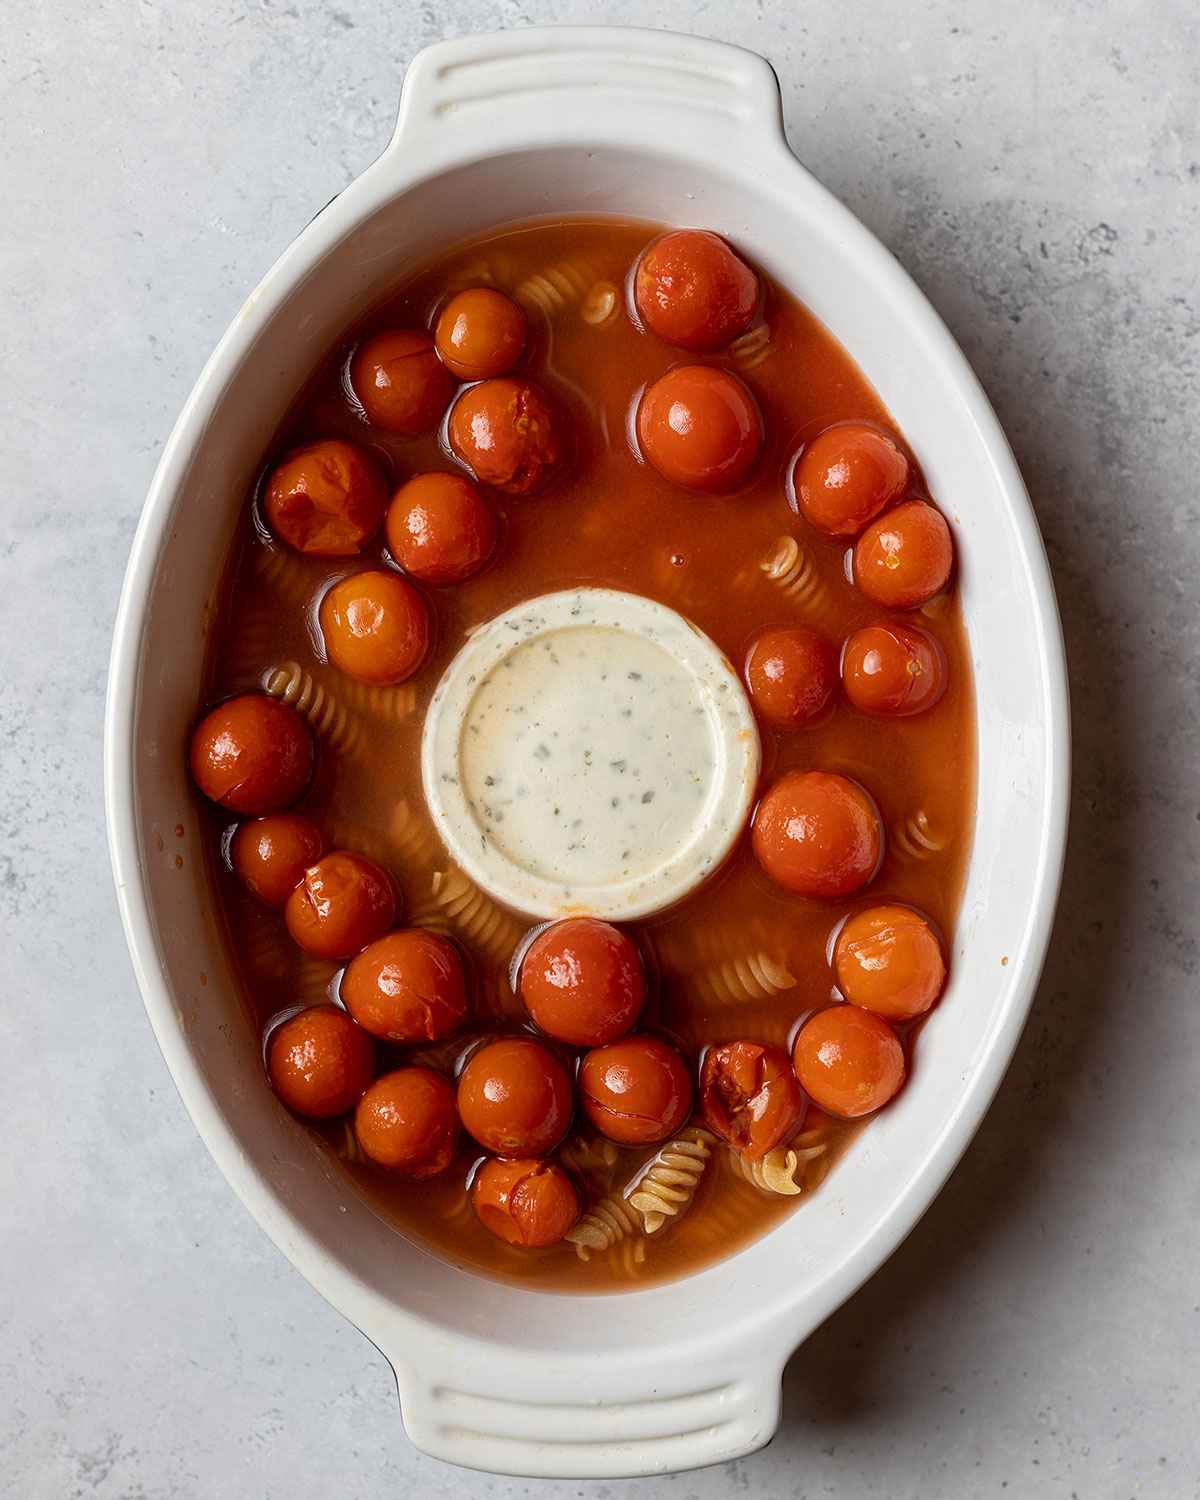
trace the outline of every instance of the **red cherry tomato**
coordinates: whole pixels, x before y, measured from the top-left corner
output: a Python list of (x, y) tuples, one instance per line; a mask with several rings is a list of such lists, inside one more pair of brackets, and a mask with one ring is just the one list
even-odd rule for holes
[(923, 501), (913, 500), (894, 507), (871, 524), (857, 540), (854, 557), (854, 582), (863, 594), (876, 603), (889, 608), (907, 608), (924, 604), (947, 585), (953, 561), (953, 545), (948, 525), (939, 511)]
[(904, 1052), (896, 1035), (885, 1020), (854, 1005), (838, 1004), (817, 1013), (801, 1027), (793, 1049), (794, 1066), (801, 1085), (823, 1111), (841, 1118), (855, 1118), (878, 1110), (894, 1096), (905, 1079)]
[(462, 1024), (468, 1013), (466, 977), (462, 960), (455, 943), (441, 934), (418, 928), (394, 930), (366, 946), (347, 966), (340, 985), (340, 997), (352, 1016), (373, 1036), (400, 1045), (435, 1040), (448, 1036)]
[(455, 382), (438, 357), (431, 336), (419, 330), (392, 330), (368, 338), (354, 354), (350, 367), (351, 386), (368, 420), (383, 431), (411, 437), (436, 427), (451, 397)]
[(436, 347), (443, 361), (453, 374), (465, 381), (474, 381), (503, 375), (517, 362), (525, 346), (527, 331), (525, 315), (519, 305), (499, 291), (484, 287), (466, 289), (452, 297), (438, 318), (435, 336)]
[(908, 479), (909, 465), (903, 453), (889, 437), (874, 428), (852, 422), (828, 428), (803, 449), (794, 469), (795, 496), (801, 512), (815, 528), (833, 536), (854, 535), (902, 493)]
[(707, 493), (728, 492), (742, 483), (754, 465), (763, 441), (763, 423), (753, 395), (735, 375), (712, 366), (696, 365), (674, 368), (646, 389), (639, 404), (636, 423), (639, 443), (644, 457), (663, 478), (681, 487)]
[(649, 1035), (635, 1035), (588, 1052), (582, 1061), (579, 1077), (582, 1107), (596, 1129), (612, 1140), (626, 1144), (652, 1144), (668, 1138), (682, 1126), (691, 1111), (692, 1089), (688, 1069), (679, 1053), (665, 1042)]
[(567, 1072), (556, 1056), (544, 1045), (527, 1038), (504, 1038), (476, 1050), (463, 1069), (458, 1086), (458, 1109), (466, 1130), (488, 1151), (506, 1155), (542, 1155), (552, 1150), (566, 1132), (572, 1114), (572, 1091)]
[(704, 1117), (710, 1129), (726, 1140), (748, 1160), (757, 1160), (792, 1135), (804, 1118), (806, 1101), (786, 1051), (751, 1041), (737, 1041), (708, 1049), (701, 1072), (701, 1094)]
[(196, 785), (205, 796), (238, 814), (263, 815), (283, 810), (301, 796), (311, 780), (315, 755), (312, 733), (306, 721), (291, 707), (264, 694), (254, 693), (231, 698), (208, 713), (193, 733), (190, 748), (190, 770)]
[(580, 1211), (578, 1193), (561, 1167), (535, 1159), (499, 1160), (491, 1158), (480, 1167), (472, 1183), (471, 1198), (477, 1217), (488, 1230), (506, 1242), (528, 1248), (548, 1246), (560, 1242), (577, 1221)]
[(362, 856), (345, 850), (335, 850), (311, 865), (289, 897), (284, 908), (285, 921), (291, 937), (305, 952), (331, 961), (347, 958), (388, 931), (394, 924), (397, 907), (396, 892), (390, 877), (382, 868)]
[(309, 1007), (276, 1026), (270, 1033), (267, 1048), (267, 1069), (273, 1087), (284, 1104), (295, 1113), (315, 1119), (331, 1118), (353, 1109), (375, 1074), (375, 1049), (372, 1040), (343, 1010), (331, 1004)]
[(564, 417), (543, 388), (531, 381), (509, 378), (480, 381), (462, 392), (451, 411), (448, 429), (449, 444), (456, 457), (471, 470), (477, 480), (511, 495), (522, 496), (542, 491), (554, 481), (566, 459), (567, 442)]
[(832, 773), (792, 771), (773, 783), (756, 807), (752, 827), (752, 846), (761, 866), (774, 881), (799, 895), (833, 900), (850, 894), (873, 878), (881, 861), (883, 832), (877, 808), (863, 788), (846, 777)]
[(316, 442), (287, 455), (271, 472), (263, 489), (262, 506), (264, 518), (274, 534), (296, 550), (316, 557), (340, 557), (356, 555), (380, 526), (388, 500), (384, 474), (375, 460), (362, 448), (339, 439)]
[(869, 626), (855, 632), (846, 643), (842, 663), (842, 681), (847, 698), (859, 711), (881, 717), (912, 716), (934, 707), (944, 694), (947, 683), (947, 670), (943, 651), (933, 635), (914, 626), (888, 622)]
[(331, 586), (322, 599), (318, 617), (326, 649), (335, 666), (349, 675), (374, 685), (394, 685), (415, 674), (428, 652), (431, 632), (428, 606), (414, 587), (395, 572), (375, 569), (350, 575)]
[(818, 718), (832, 702), (838, 683), (837, 657), (832, 644), (816, 631), (804, 626), (769, 629), (757, 638), (748, 655), (745, 674), (752, 701), (759, 714), (773, 727), (786, 730), (797, 728)]
[(462, 582), (482, 569), (495, 549), (498, 529), (494, 511), (474, 483), (460, 475), (435, 472), (415, 476), (397, 491), (386, 516), (386, 541), (394, 559), (406, 572), (424, 582), (437, 585)]
[(643, 324), (666, 342), (691, 350), (704, 351), (722, 347), (747, 329), (753, 319), (759, 296), (759, 283), (754, 271), (716, 234), (699, 230), (684, 230), (667, 233), (647, 247), (638, 263), (634, 280), (634, 299)]
[(402, 1068), (379, 1077), (364, 1093), (355, 1112), (355, 1133), (362, 1151), (370, 1160), (412, 1180), (424, 1180), (445, 1170), (453, 1159), (460, 1131), (453, 1087), (442, 1075), (429, 1068), (414, 1066)]
[(552, 924), (535, 939), (522, 960), (519, 981), (520, 996), (540, 1030), (557, 1039), (578, 1046), (596, 1046), (615, 1040), (633, 1027), (646, 997), (645, 975), (637, 949), (629, 937), (608, 923), (592, 918), (572, 918)]
[(236, 830), (230, 848), (230, 857), (235, 871), (244, 884), (259, 900), (272, 907), (282, 907), (307, 868), (319, 858), (323, 849), (322, 834), (311, 820), (298, 814), (278, 813), (244, 822)]
[(926, 1012), (942, 992), (947, 972), (939, 939), (927, 918), (911, 907), (893, 904), (869, 908), (852, 915), (839, 932), (834, 953), (834, 967), (839, 989), (849, 1002), (892, 1021), (908, 1021)]

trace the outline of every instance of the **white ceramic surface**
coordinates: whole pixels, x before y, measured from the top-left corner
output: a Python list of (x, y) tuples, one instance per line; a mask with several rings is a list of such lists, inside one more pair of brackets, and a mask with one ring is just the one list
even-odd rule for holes
[[(1017, 470), (990, 408), (953, 341), (914, 286), (875, 240), (796, 164), (784, 145), (775, 77), (762, 59), (730, 47), (662, 33), (592, 30), (528, 30), (437, 45), (415, 59), (405, 83), (396, 135), (384, 155), (313, 222), (253, 293), (207, 365), (167, 445), (137, 534), (116, 627), (108, 706), (106, 780), (111, 850), (133, 960), (156, 1033), (188, 1109), (223, 1171), (266, 1230), (314, 1285), (373, 1339), (395, 1365), (407, 1429), (423, 1450), (477, 1468), (536, 1475), (611, 1476), (682, 1468), (733, 1457), (767, 1441), (778, 1418), (780, 1370), (790, 1350), (875, 1269), (921, 1214), (962, 1152), (1000, 1079), (1025, 1016), (1046, 946), (1063, 852), (1067, 787), (1067, 707), (1060, 632), (1040, 539)], [(196, 705), (213, 594), (247, 481), (295, 389), (354, 312), (380, 299), (411, 265), (447, 242), (506, 220), (553, 212), (607, 212), (708, 225), (731, 236), (825, 320), (874, 384), (917, 452), (933, 492), (955, 521), (979, 710), (978, 826), (953, 959), (953, 984), (922, 1037), (922, 1065), (897, 1104), (872, 1124), (817, 1197), (742, 1254), (680, 1282), (618, 1297), (556, 1297), (485, 1283), (410, 1247), (376, 1218), (263, 1085), (257, 1048), (214, 924), (204, 870), (190, 866), (164, 879), (155, 836), (198, 822), (184, 772), (184, 739)]]

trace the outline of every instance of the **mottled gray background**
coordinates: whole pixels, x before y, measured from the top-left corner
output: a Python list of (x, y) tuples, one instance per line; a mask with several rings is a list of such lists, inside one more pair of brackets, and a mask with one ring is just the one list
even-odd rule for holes
[(1075, 704), (1075, 794), (1065, 896), (1045, 982), (1016, 1062), (980, 1136), (937, 1205), (895, 1259), (794, 1358), (787, 1376), (785, 1425), (771, 1449), (740, 1464), (652, 1484), (534, 1484), (462, 1474), (415, 1455), (402, 1435), (389, 1368), (287, 1265), (239, 1207), (192, 1132), (149, 1033), (117, 925), (100, 820), (100, 731), (110, 624), (133, 527), (162, 443), (205, 357), (249, 289), (307, 218), (377, 154), (388, 135), (403, 68), (419, 45), (454, 32), (599, 17), (585, 0), (432, 3), (100, 0), (6, 8), (0, 104), (0, 518), (0, 818), (0, 1494), (6, 1497), (539, 1497), (872, 1497), (1186, 1500), (1200, 1494), (1199, 1009), (1196, 936), (1200, 790), (1197, 381), (1200, 373), (1200, 24), (1195, 0), (968, 0), (612, 3), (606, 16), (736, 39), (769, 55), (779, 70), (796, 151), (896, 252), (950, 323), (999, 409), (1038, 505), (1065, 616)]

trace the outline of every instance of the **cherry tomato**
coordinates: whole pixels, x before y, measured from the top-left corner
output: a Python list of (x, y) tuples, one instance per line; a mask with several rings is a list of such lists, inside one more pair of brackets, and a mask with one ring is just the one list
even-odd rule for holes
[(244, 884), (259, 900), (272, 907), (282, 907), (307, 868), (319, 858), (324, 847), (321, 832), (311, 820), (298, 814), (279, 813), (244, 822), (236, 830), (230, 848), (230, 856), (235, 871)]
[(387, 504), (387, 488), (382, 470), (373, 458), (359, 446), (340, 440), (325, 440), (308, 445), (287, 455), (271, 472), (263, 489), (262, 510), (267, 524), (277, 537), (299, 552), (322, 557), (354, 556), (380, 527)]
[(416, 589), (396, 572), (374, 569), (353, 574), (334, 584), (323, 596), (318, 617), (326, 649), (335, 666), (349, 675), (375, 685), (390, 685), (402, 682), (418, 670), (428, 651), (431, 632), (428, 606)]
[(596, 1129), (612, 1140), (626, 1144), (653, 1144), (669, 1137), (680, 1128), (690, 1114), (692, 1095), (691, 1082), (686, 1064), (675, 1048), (653, 1036), (635, 1035), (588, 1052), (582, 1061), (579, 1077), (582, 1107)]
[(318, 1119), (332, 1118), (353, 1109), (375, 1074), (375, 1049), (372, 1040), (340, 1007), (324, 1004), (306, 1008), (272, 1029), (267, 1046), (267, 1069), (273, 1087), (284, 1104), (296, 1114)]
[(842, 660), (843, 688), (851, 704), (862, 712), (881, 717), (912, 716), (932, 708), (942, 698), (948, 681), (944, 654), (934, 636), (912, 625), (888, 622), (869, 626), (855, 632), (847, 641)]
[(208, 713), (193, 732), (190, 749), (190, 770), (196, 785), (205, 796), (236, 813), (262, 816), (286, 808), (302, 795), (311, 780), (315, 756), (310, 726), (293, 708), (264, 694), (253, 693), (231, 698)]
[(436, 1040), (452, 1034), (463, 1022), (468, 1012), (466, 977), (461, 957), (455, 944), (443, 935), (417, 928), (392, 931), (366, 946), (348, 965), (341, 981), (340, 995), (351, 1015), (364, 1029), (380, 1039), (399, 1044)]
[(451, 449), (459, 460), (471, 470), (477, 480), (511, 495), (522, 496), (544, 490), (553, 482), (565, 460), (567, 447), (563, 416), (544, 389), (531, 381), (508, 378), (486, 380), (463, 391), (451, 410), (448, 433)]
[(803, 625), (767, 630), (754, 641), (746, 662), (746, 680), (755, 709), (772, 726), (784, 730), (797, 728), (818, 718), (832, 702), (838, 683), (837, 657), (832, 644), (816, 631)]
[(838, 935), (834, 953), (834, 967), (839, 989), (849, 1002), (890, 1020), (907, 1021), (926, 1012), (942, 992), (947, 972), (940, 942), (928, 919), (911, 907), (892, 904), (865, 909), (850, 917)]
[(524, 312), (513, 300), (496, 290), (481, 287), (464, 290), (452, 297), (438, 318), (435, 335), (437, 350), (446, 366), (462, 381), (474, 381), (499, 376), (508, 372), (520, 357), (526, 343), (527, 329)]
[(716, 234), (699, 230), (681, 230), (666, 234), (652, 243), (639, 259), (634, 280), (634, 298), (639, 316), (648, 329), (667, 342), (693, 351), (717, 350), (748, 329), (759, 299), (759, 280), (753, 270)]
[(458, 1109), (466, 1130), (488, 1151), (508, 1155), (543, 1155), (557, 1146), (569, 1126), (572, 1110), (572, 1091), (567, 1072), (556, 1056), (544, 1045), (527, 1038), (503, 1038), (479, 1049), (470, 1057), (458, 1080)]
[(904, 1080), (906, 1069), (903, 1050), (897, 1036), (885, 1020), (854, 1005), (838, 1004), (817, 1013), (804, 1024), (796, 1039), (793, 1051), (794, 1066), (801, 1085), (821, 1109), (839, 1118), (856, 1118), (879, 1109), (896, 1094)]
[(491, 1232), (506, 1242), (524, 1247), (544, 1247), (560, 1242), (577, 1221), (580, 1211), (579, 1197), (567, 1174), (559, 1166), (535, 1159), (499, 1160), (493, 1158), (483, 1163), (476, 1174), (471, 1189), (472, 1203), (480, 1222)]
[(453, 1158), (460, 1133), (453, 1086), (439, 1072), (423, 1067), (410, 1065), (379, 1077), (363, 1094), (355, 1113), (355, 1133), (363, 1153), (372, 1161), (409, 1179), (420, 1181), (446, 1170)]
[(753, 851), (765, 872), (780, 885), (802, 896), (829, 899), (844, 897), (872, 880), (880, 864), (883, 842), (882, 825), (874, 803), (862, 787), (842, 775), (815, 771), (792, 771), (779, 778), (759, 801), (752, 824)]
[(802, 450), (794, 471), (795, 494), (800, 511), (813, 526), (829, 535), (855, 535), (887, 505), (897, 498), (907, 483), (909, 468), (905, 455), (889, 437), (874, 428), (856, 423), (845, 423), (826, 429)]
[(953, 544), (947, 522), (938, 510), (923, 501), (911, 500), (894, 507), (874, 522), (859, 536), (854, 555), (854, 581), (861, 592), (874, 602), (889, 608), (904, 608), (922, 605), (946, 587), (953, 561)]
[(596, 1046), (615, 1040), (633, 1027), (646, 997), (645, 973), (636, 946), (627, 935), (605, 922), (587, 917), (562, 920), (545, 929), (532, 943), (522, 961), (518, 992), (538, 1027), (553, 1038), (579, 1046)]
[(709, 493), (725, 492), (736, 488), (747, 476), (756, 461), (763, 439), (762, 419), (752, 394), (735, 375), (712, 366), (693, 365), (674, 368), (647, 388), (640, 401), (636, 421), (638, 439), (644, 457), (663, 478), (683, 488)]
[(334, 850), (309, 867), (288, 898), (284, 910), (286, 926), (293, 940), (307, 953), (334, 961), (347, 958), (384, 934), (393, 926), (397, 907), (396, 893), (390, 876), (374, 862), (350, 851)]
[(406, 572), (424, 582), (435, 584), (459, 583), (481, 570), (495, 549), (498, 530), (495, 513), (476, 485), (462, 475), (436, 472), (415, 476), (397, 491), (386, 516), (386, 541), (394, 559)]
[(708, 1126), (749, 1160), (757, 1160), (792, 1135), (803, 1119), (807, 1103), (785, 1050), (751, 1041), (738, 1041), (709, 1048), (704, 1058), (700, 1083), (703, 1113)]
[(381, 333), (366, 340), (354, 354), (350, 367), (351, 386), (369, 422), (387, 432), (410, 437), (431, 430), (438, 424), (452, 394), (455, 382), (438, 357), (431, 336), (419, 330), (394, 330)]

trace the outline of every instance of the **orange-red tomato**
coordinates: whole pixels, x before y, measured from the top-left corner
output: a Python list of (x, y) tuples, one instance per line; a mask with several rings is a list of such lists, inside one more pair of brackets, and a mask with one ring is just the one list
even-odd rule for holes
[(634, 280), (634, 300), (644, 326), (670, 344), (700, 352), (720, 348), (746, 330), (752, 321), (759, 298), (758, 278), (752, 269), (716, 234), (699, 230), (680, 230), (665, 234), (650, 245), (639, 259)]
[(305, 791), (312, 777), (315, 754), (312, 734), (306, 721), (291, 707), (264, 694), (252, 693), (231, 698), (208, 713), (193, 732), (190, 748), (190, 770), (196, 785), (205, 796), (234, 812), (256, 816), (280, 811), (296, 801)]
[(729, 372), (712, 366), (696, 365), (674, 368), (647, 388), (638, 406), (636, 424), (641, 453), (657, 472), (673, 484), (699, 492), (715, 493), (733, 490), (747, 477), (758, 455), (763, 439), (762, 419), (753, 396), (741, 380)]
[(519, 993), (536, 1025), (546, 1034), (577, 1046), (597, 1046), (614, 1040), (633, 1027), (644, 1003), (646, 991), (645, 975), (637, 948), (626, 934), (599, 919), (585, 917), (562, 920), (545, 929), (531, 944), (522, 961), (519, 979)]
[(494, 511), (476, 485), (462, 475), (434, 472), (415, 476), (396, 492), (386, 517), (387, 546), (398, 564), (409, 574), (430, 584), (459, 583), (480, 571), (495, 549), (498, 529)]
[(400, 1044), (436, 1040), (449, 1035), (461, 1025), (468, 1012), (466, 976), (460, 952), (451, 940), (440, 934), (417, 928), (395, 930), (369, 944), (348, 965), (341, 981), (340, 995), (349, 1012), (364, 1029), (382, 1040)]
[(402, 329), (383, 332), (366, 340), (354, 354), (350, 367), (351, 386), (368, 420), (383, 431), (412, 437), (437, 426), (455, 387), (450, 373), (438, 358), (432, 338), (424, 331)]
[(374, 459), (360, 447), (338, 439), (316, 442), (288, 454), (271, 472), (262, 491), (263, 516), (275, 536), (302, 553), (323, 557), (343, 557), (357, 554), (381, 524), (388, 500), (384, 474)]
[(294, 813), (278, 813), (243, 822), (235, 832), (230, 849), (230, 857), (234, 869), (243, 883), (259, 900), (272, 907), (282, 907), (307, 868), (319, 858), (324, 846), (321, 832), (310, 819)]
[(795, 494), (800, 511), (814, 527), (832, 536), (855, 535), (902, 492), (908, 480), (909, 465), (904, 454), (890, 438), (873, 427), (847, 422), (827, 429), (803, 449), (796, 463), (794, 474)]
[(884, 1019), (856, 1006), (840, 1003), (817, 1013), (803, 1025), (794, 1043), (793, 1062), (801, 1085), (821, 1109), (839, 1118), (855, 1118), (878, 1110), (892, 1098), (903, 1083), (906, 1069), (903, 1049), (894, 1031)]
[(888, 622), (869, 626), (855, 632), (845, 644), (842, 663), (842, 677), (845, 694), (853, 706), (863, 712), (881, 717), (910, 716), (930, 709), (942, 698), (948, 681), (945, 656), (937, 640), (924, 630), (905, 624)]
[(760, 800), (752, 824), (753, 851), (765, 872), (780, 885), (802, 896), (829, 899), (844, 897), (867, 883), (876, 874), (882, 856), (883, 832), (879, 814), (870, 796), (856, 782), (835, 773), (791, 771), (778, 779)]
[(516, 497), (544, 490), (555, 479), (565, 460), (567, 447), (564, 418), (545, 390), (532, 381), (509, 378), (485, 380), (464, 390), (451, 409), (448, 431), (451, 450), (479, 481)]
[(458, 1107), (465, 1128), (486, 1150), (503, 1155), (542, 1155), (553, 1149), (567, 1131), (572, 1111), (572, 1091), (567, 1072), (554, 1053), (540, 1043), (526, 1038), (502, 1038), (475, 1051), (459, 1076)]
[(472, 1203), (480, 1222), (491, 1232), (506, 1242), (530, 1248), (548, 1246), (560, 1242), (577, 1220), (581, 1210), (578, 1195), (567, 1174), (558, 1166), (536, 1159), (498, 1160), (493, 1158), (483, 1163), (476, 1174), (471, 1189)]
[(355, 1112), (355, 1135), (364, 1154), (374, 1162), (412, 1180), (424, 1180), (445, 1170), (453, 1159), (460, 1131), (453, 1086), (439, 1072), (423, 1067), (411, 1065), (381, 1076), (364, 1092)]
[(871, 524), (860, 536), (854, 553), (854, 580), (860, 591), (873, 601), (888, 608), (907, 608), (924, 604), (947, 585), (953, 561), (953, 544), (947, 523), (939, 511), (924, 501), (912, 500), (894, 507)]
[(375, 863), (350, 851), (334, 850), (309, 867), (287, 900), (284, 911), (286, 925), (293, 940), (307, 953), (334, 961), (347, 958), (386, 933), (394, 924), (397, 908), (396, 892), (389, 874)]
[(582, 1107), (595, 1128), (612, 1140), (626, 1144), (651, 1144), (664, 1140), (680, 1128), (691, 1111), (692, 1089), (688, 1069), (682, 1057), (672, 1046), (650, 1035), (634, 1035), (588, 1052), (583, 1059), (579, 1075)]
[(375, 1074), (375, 1049), (372, 1040), (340, 1007), (324, 1004), (306, 1008), (271, 1030), (267, 1046), (267, 1067), (271, 1083), (283, 1103), (297, 1114), (319, 1119), (334, 1117), (353, 1109)]
[(325, 647), (334, 664), (349, 675), (375, 685), (390, 685), (404, 681), (419, 668), (428, 651), (431, 631), (428, 606), (416, 589), (396, 572), (374, 569), (353, 574), (334, 584), (323, 597), (318, 614)]
[(818, 632), (803, 625), (766, 630), (754, 642), (746, 661), (746, 680), (755, 709), (768, 723), (779, 729), (793, 729), (808, 723), (822, 714), (831, 702), (837, 689), (838, 671), (837, 657), (832, 644)]
[(504, 375), (517, 362), (525, 346), (527, 331), (525, 315), (519, 305), (499, 291), (484, 287), (466, 289), (452, 297), (439, 316), (435, 333), (437, 351), (450, 371), (463, 381), (474, 381)]
[(865, 909), (850, 917), (840, 931), (834, 949), (834, 967), (839, 989), (849, 1002), (890, 1020), (908, 1021), (926, 1012), (942, 992), (947, 973), (940, 941), (928, 919), (911, 907), (892, 904)]
[(804, 1118), (806, 1102), (787, 1053), (779, 1048), (744, 1040), (711, 1047), (705, 1055), (700, 1082), (702, 1106), (706, 1123), (715, 1133), (725, 1139), (748, 1160), (757, 1160), (792, 1135)]

